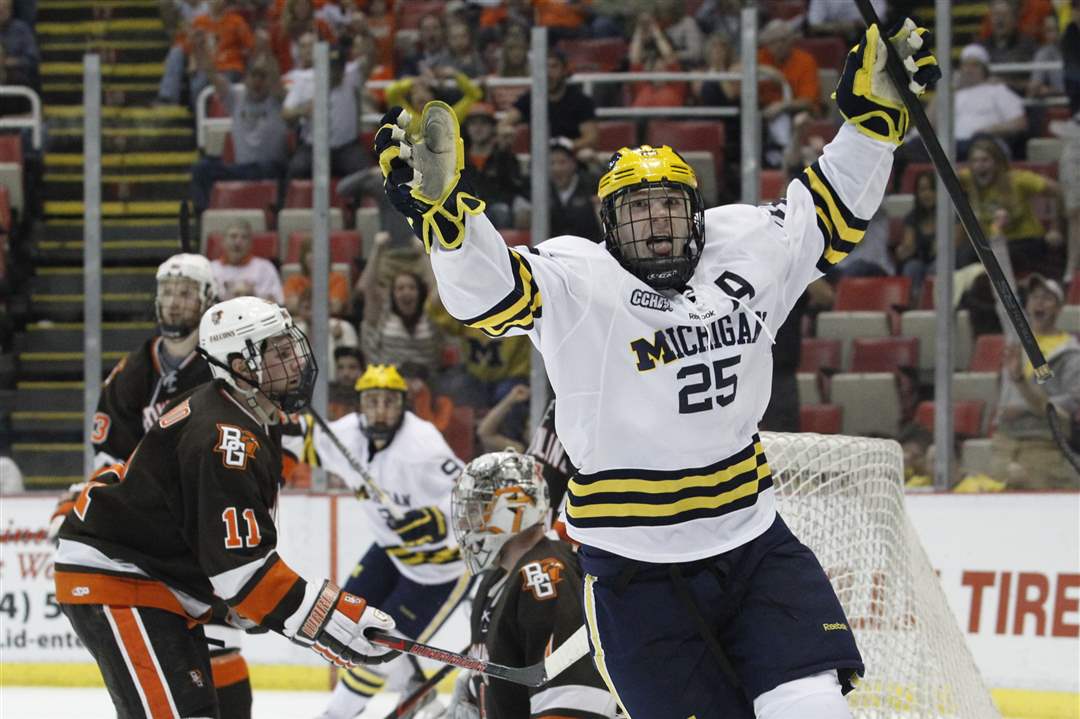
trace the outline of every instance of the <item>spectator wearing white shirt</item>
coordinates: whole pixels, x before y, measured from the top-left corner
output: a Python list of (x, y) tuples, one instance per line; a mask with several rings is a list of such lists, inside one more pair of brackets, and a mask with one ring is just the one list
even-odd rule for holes
[[(348, 62), (350, 43), (342, 42), (332, 50), (330, 66), (329, 135), (331, 174), (336, 177), (345, 176), (359, 171), (372, 164), (368, 151), (361, 144), (359, 138), (359, 96), (364, 80), (359, 62)], [(286, 181), (298, 178), (310, 178), (312, 170), (312, 133), (311, 120), (314, 102), (314, 76), (309, 83), (302, 76), (294, 79), (283, 102), (283, 115), (287, 121), (299, 120), (300, 124), (300, 142), (289, 163)]]
[(223, 257), (211, 261), (211, 269), (218, 288), (218, 295), (222, 301), (241, 296), (253, 296), (270, 300), (280, 305), (284, 303), (282, 284), (276, 267), (269, 260), (252, 255), (252, 229), (247, 221), (237, 220), (226, 228), (223, 245)]

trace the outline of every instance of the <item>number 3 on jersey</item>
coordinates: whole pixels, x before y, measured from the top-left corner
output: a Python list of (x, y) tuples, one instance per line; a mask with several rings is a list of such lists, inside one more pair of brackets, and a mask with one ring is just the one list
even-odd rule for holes
[[(715, 360), (710, 364), (703, 363), (682, 367), (677, 374), (677, 380), (691, 380), (682, 384), (679, 390), (679, 413), (684, 414), (697, 413), (713, 409), (715, 400), (715, 405), (722, 407), (729, 405), (734, 401), (737, 389), (738, 379), (736, 374), (726, 372), (740, 363), (741, 355)], [(707, 395), (713, 388), (719, 392), (713, 396)]]
[(225, 543), (226, 549), (239, 549), (245, 547), (251, 548), (259, 545), (261, 538), (254, 510), (249, 508), (242, 511), (242, 516), (246, 525), (246, 537), (242, 540), (240, 536), (237, 509), (234, 507), (227, 507), (221, 515), (226, 527)]

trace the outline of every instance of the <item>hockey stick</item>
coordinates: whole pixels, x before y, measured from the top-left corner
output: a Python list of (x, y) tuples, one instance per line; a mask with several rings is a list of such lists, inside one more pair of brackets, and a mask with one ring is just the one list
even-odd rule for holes
[[(1025, 317), (1018, 301), (1002, 271), (1000, 266), (959, 183), (956, 173), (942, 147), (922, 105), (908, 87), (909, 79), (902, 61), (892, 43), (886, 39), (884, 43), (887, 52), (886, 70), (916, 127), (933, 164), (951, 199), (961, 224), (966, 232), (979, 260), (984, 267), (997, 296), (1017, 334), (1019, 341), (1032, 364), (1036, 379), (1040, 384), (1050, 379), (1053, 375)], [(882, 29), (881, 23), (869, 0), (855, 0), (866, 24), (876, 24)]]
[[(384, 719), (398, 719), (417, 707), (420, 703), (431, 691), (435, 690), (438, 684), (457, 667), (447, 663), (421, 684), (417, 686), (411, 694), (401, 700), (398, 704)], [(461, 654), (468, 650), (467, 647)]]
[(392, 499), (375, 482), (371, 475), (367, 473), (331, 429), (325, 421), (313, 408), (309, 407), (307, 411), (350, 465), (353, 470), (359, 477), (370, 497), (385, 507), (393, 519), (398, 520), (402, 518), (401, 512), (393, 503)]
[(589, 647), (586, 629), (583, 625), (557, 649), (543, 660), (532, 665), (518, 668), (503, 665), (444, 650), (405, 638), (379, 631), (370, 631), (366, 636), (371, 642), (394, 650), (427, 658), (457, 667), (470, 670), (525, 686), (538, 687), (543, 685), (588, 653)]

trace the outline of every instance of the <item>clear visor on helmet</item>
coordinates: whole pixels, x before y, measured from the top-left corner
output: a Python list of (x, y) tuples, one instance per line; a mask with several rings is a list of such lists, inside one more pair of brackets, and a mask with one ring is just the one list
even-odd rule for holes
[(186, 336), (197, 329), (203, 309), (203, 298), (198, 281), (184, 277), (167, 277), (158, 281), (155, 302), (156, 313), (161, 332), (165, 337), (174, 338)]

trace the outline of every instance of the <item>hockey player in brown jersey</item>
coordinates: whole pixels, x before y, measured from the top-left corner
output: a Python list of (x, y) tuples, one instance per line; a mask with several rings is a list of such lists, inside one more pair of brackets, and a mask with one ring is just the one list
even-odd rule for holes
[(215, 616), (227, 616), (236, 627), (272, 629), (343, 668), (392, 658), (366, 640), (365, 629), (393, 629), (393, 620), (360, 597), (344, 592), (328, 580), (311, 583), (300, 577), (277, 553), (276, 511), (282, 453), (268, 431), (282, 412), (297, 412), (308, 405), (317, 373), (307, 339), (284, 309), (264, 300), (244, 296), (213, 306), (203, 316), (199, 330), (200, 352), (209, 363), (215, 379), (181, 398), (153, 424), (127, 462), (89, 481), (61, 528), (55, 563), (57, 601), (100, 667), (119, 717), (220, 717), (202, 624)]
[[(547, 485), (540, 462), (530, 455), (507, 451), (482, 455), (468, 464), (454, 488), (452, 499), (452, 526), (468, 569), (483, 576), (472, 608), (470, 653), (495, 662), (518, 666), (539, 662), (584, 625), (581, 589), (582, 578), (575, 553), (569, 544), (549, 538), (545, 533), (550, 509)], [(616, 716), (616, 703), (589, 658), (584, 656), (540, 688), (530, 688), (487, 677), (460, 675), (447, 715), (448, 719), (554, 719), (559, 718), (602, 719)]]

